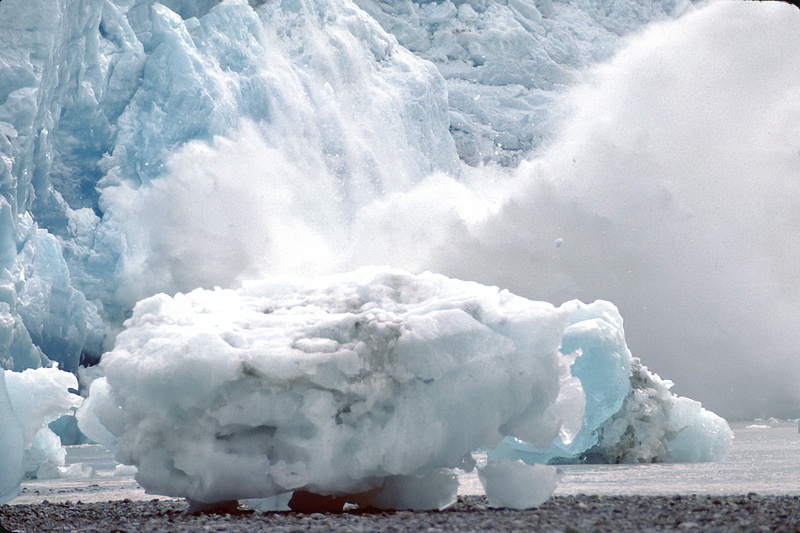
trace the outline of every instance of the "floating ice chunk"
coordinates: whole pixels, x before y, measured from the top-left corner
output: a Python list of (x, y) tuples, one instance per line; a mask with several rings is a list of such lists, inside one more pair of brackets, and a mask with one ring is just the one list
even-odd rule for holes
[(24, 475), (23, 464), (23, 456), (25, 448), (25, 443), (19, 422), (13, 412), (6, 389), (5, 373), (0, 371), (0, 449), (2, 449), (2, 460), (0, 460), (0, 504), (16, 496), (22, 479)]
[(41, 478), (39, 473), (44, 465), (50, 465), (54, 468), (64, 466), (66, 457), (66, 450), (62, 445), (60, 438), (52, 431), (47, 427), (42, 427), (35, 435), (28, 449), (26, 449), (23, 461), (23, 466), (26, 477), (35, 478)]
[(463, 465), (467, 452), (496, 445), (504, 435), (553, 438), (562, 424), (548, 410), (557, 400), (565, 358), (557, 354), (569, 312), (489, 287), (432, 274), (413, 275), (387, 269), (365, 268), (350, 274), (297, 282), (250, 282), (238, 290), (195, 291), (172, 298), (162, 294), (139, 302), (114, 348), (100, 362), (107, 375), (95, 381), (78, 417), (82, 428), (91, 438), (112, 445), (120, 462), (138, 466), (137, 481), (150, 493), (186, 497), (199, 504), (272, 496), (293, 491), (331, 496), (383, 507), (442, 508), (452, 503), (456, 485), (448, 469)]
[(555, 467), (537, 464), (529, 465), (519, 460), (506, 459), (499, 462), (490, 462), (478, 468), (478, 476), (491, 505), (497, 507), (505, 507), (515, 509), (527, 509), (535, 507), (545, 502), (554, 491), (560, 478), (560, 474)]
[(600, 462), (604, 463), (721, 461), (727, 456), (733, 440), (733, 433), (725, 420), (702, 407), (699, 402), (677, 396), (670, 392), (671, 382), (651, 373), (629, 351), (625, 341), (621, 318), (615, 306), (607, 302), (598, 301), (588, 305), (575, 301), (562, 306), (570, 310), (570, 325), (565, 331), (561, 351), (574, 358), (570, 374), (579, 379), (587, 400), (580, 431), (570, 440), (561, 435), (548, 446), (542, 447), (515, 439), (507, 439), (489, 454), (491, 460), (497, 461), (503, 458), (518, 458), (530, 463)]
[(733, 444), (733, 433), (726, 421), (715, 414), (702, 408), (700, 403), (671, 393), (667, 384), (656, 374), (651, 373), (635, 357), (632, 361), (631, 388), (620, 410), (597, 428), (598, 444), (584, 453), (582, 459), (591, 462), (623, 463), (648, 462), (699, 462), (724, 460)]
[(114, 473), (114, 477), (124, 477), (133, 476), (137, 473), (137, 469), (135, 466), (118, 464), (115, 468)]
[(458, 479), (455, 473), (450, 469), (436, 469), (428, 471), (422, 475), (396, 476), (385, 478), (381, 487), (357, 497), (355, 502), (361, 505), (383, 509), (410, 510), (420, 510), (435, 509), (442, 510), (455, 504), (457, 499)]
[(12, 409), (20, 423), (26, 443), (32, 443), (37, 432), (51, 422), (66, 414), (72, 414), (74, 409), (81, 405), (82, 398), (69, 390), (76, 390), (78, 386), (77, 378), (73, 374), (59, 370), (57, 366), (48, 368), (28, 369), (22, 372), (5, 371), (6, 386)]
[(0, 461), (0, 501), (5, 501), (15, 496), (25, 472), (35, 475), (43, 464), (52, 465), (56, 468), (63, 466), (65, 453), (57, 436), (46, 425), (65, 414), (70, 414), (81, 402), (81, 398), (69, 390), (77, 387), (77, 379), (72, 374), (53, 368), (28, 369), (23, 372), (0, 371), (0, 442), (3, 452)]
[(42, 480), (63, 479), (88, 479), (97, 476), (95, 469), (90, 465), (83, 463), (75, 463), (68, 466), (62, 466), (56, 465), (48, 461), (44, 461), (39, 467), (36, 473), (36, 479)]

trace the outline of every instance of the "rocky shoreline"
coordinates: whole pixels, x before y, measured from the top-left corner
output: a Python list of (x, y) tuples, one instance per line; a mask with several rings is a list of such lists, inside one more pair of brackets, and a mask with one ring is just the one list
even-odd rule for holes
[(0, 523), (9, 531), (24, 533), (59, 531), (106, 532), (137, 532), (214, 531), (237, 532), (267, 531), (274, 532), (307, 531), (460, 531), (614, 532), (637, 531), (800, 532), (800, 496), (763, 496), (751, 493), (746, 495), (600, 496), (593, 495), (555, 496), (538, 508), (526, 511), (490, 508), (484, 496), (462, 496), (453, 508), (438, 512), (378, 512), (366, 510), (353, 510), (338, 514), (280, 512), (276, 513), (258, 513), (242, 509), (234, 514), (189, 514), (187, 503), (181, 500), (113, 501), (96, 503), (68, 502), (0, 506)]

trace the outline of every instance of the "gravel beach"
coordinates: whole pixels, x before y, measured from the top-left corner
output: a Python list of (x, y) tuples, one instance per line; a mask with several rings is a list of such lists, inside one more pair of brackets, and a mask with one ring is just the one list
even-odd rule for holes
[(490, 508), (484, 496), (462, 496), (454, 507), (441, 512), (375, 512), (355, 510), (340, 514), (256, 513), (245, 511), (231, 515), (192, 515), (187, 513), (187, 505), (183, 500), (111, 501), (98, 503), (66, 502), (0, 506), (0, 522), (9, 531), (25, 532), (72, 531), (103, 532), (143, 532), (209, 531), (242, 532), (263, 531), (278, 532), (301, 531), (520, 531), (555, 532), (686, 531), (800, 532), (800, 496), (762, 496), (751, 493), (739, 496), (692, 495), (686, 496), (556, 496), (537, 509), (522, 511)]

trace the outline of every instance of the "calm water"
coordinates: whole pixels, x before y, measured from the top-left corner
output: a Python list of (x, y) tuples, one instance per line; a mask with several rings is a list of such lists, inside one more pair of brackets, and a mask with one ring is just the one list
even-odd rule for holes
[[(560, 495), (586, 494), (623, 495), (630, 494), (663, 495), (697, 493), (712, 494), (741, 494), (752, 492), (763, 494), (800, 494), (800, 438), (796, 421), (769, 421), (744, 422), (731, 424), (735, 437), (734, 445), (729, 456), (724, 462), (681, 464), (605, 465), (563, 466), (563, 477), (555, 493)], [(482, 490), (476, 476), (467, 474), (463, 479), (460, 492), (464, 494), (481, 494)]]
[[(583, 493), (588, 494), (622, 495), (629, 494), (662, 495), (695, 493), (714, 494), (741, 494), (752, 492), (763, 494), (800, 494), (800, 435), (795, 421), (779, 421), (772, 420), (731, 424), (735, 434), (734, 446), (727, 460), (721, 463), (563, 466), (563, 477), (555, 494), (567, 495)], [(21, 495), (10, 503), (36, 503), (46, 499), (50, 501), (104, 501), (112, 499), (150, 499), (130, 475), (114, 476), (115, 463), (109, 452), (99, 445), (68, 447), (67, 463), (88, 463), (96, 470), (96, 476), (84, 479), (33, 480), (23, 483)], [(482, 494), (482, 489), (474, 472), (462, 476), (459, 494)]]

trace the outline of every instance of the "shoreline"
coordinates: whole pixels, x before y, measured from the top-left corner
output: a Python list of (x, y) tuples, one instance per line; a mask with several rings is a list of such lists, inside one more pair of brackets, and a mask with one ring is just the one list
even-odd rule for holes
[(9, 531), (24, 533), (55, 531), (117, 532), (215, 531), (238, 532), (265, 531), (275, 532), (302, 531), (526, 531), (556, 532), (689, 531), (749, 532), (758, 531), (783, 532), (800, 531), (800, 496), (749, 494), (740, 495), (607, 496), (589, 495), (554, 496), (538, 508), (521, 511), (489, 507), (485, 496), (459, 496), (457, 504), (443, 511), (391, 511), (353, 510), (338, 514), (280, 512), (262, 513), (242, 509), (233, 515), (189, 514), (187, 502), (180, 500), (157, 499), (133, 501), (128, 499), (102, 502), (72, 502), (5, 505), (0, 506), (0, 523)]

